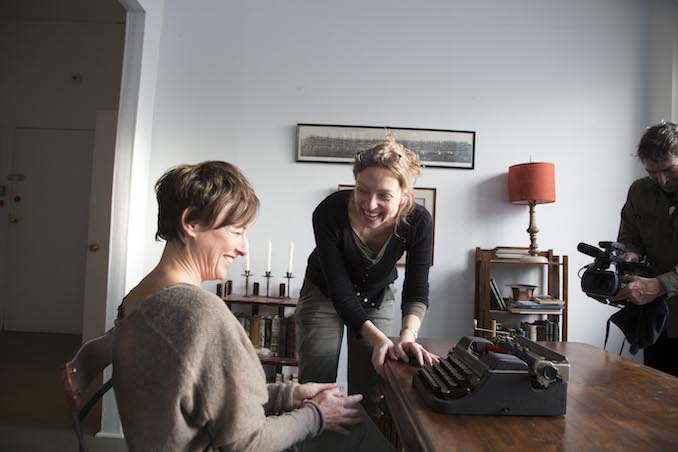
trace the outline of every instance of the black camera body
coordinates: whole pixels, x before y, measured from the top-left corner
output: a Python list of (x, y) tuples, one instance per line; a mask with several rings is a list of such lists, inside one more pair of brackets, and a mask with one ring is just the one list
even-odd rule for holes
[[(627, 251), (623, 244), (616, 242), (603, 241), (599, 243), (600, 248), (582, 242), (577, 246), (578, 251), (594, 258), (594, 262), (586, 266), (584, 272), (581, 276), (581, 288), (590, 297), (602, 303), (620, 307), (627, 306), (627, 301), (611, 301), (610, 298), (614, 297), (623, 286), (622, 275), (636, 275), (644, 277), (654, 277), (655, 273), (652, 267), (647, 263), (640, 263), (626, 262), (618, 255)], [(609, 269), (614, 263), (614, 271)]]

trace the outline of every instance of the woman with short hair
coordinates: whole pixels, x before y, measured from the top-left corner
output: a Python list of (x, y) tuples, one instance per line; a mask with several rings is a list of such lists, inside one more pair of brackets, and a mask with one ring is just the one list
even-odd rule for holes
[(224, 302), (215, 295), (200, 288), (201, 283), (208, 280), (223, 280), (233, 260), (248, 253), (247, 229), (257, 213), (259, 201), (247, 179), (237, 167), (224, 162), (213, 161), (194, 165), (180, 165), (166, 172), (155, 185), (159, 208), (157, 237), (167, 241), (159, 263), (125, 298), (119, 308), (113, 356), (113, 378), (116, 397), (126, 441), (131, 451), (216, 450), (250, 451), (307, 450), (337, 450), (390, 447), (381, 436), (362, 419), (361, 411), (351, 406), (361, 399), (361, 395), (346, 397), (332, 384), (266, 384), (264, 371), (248, 336)]

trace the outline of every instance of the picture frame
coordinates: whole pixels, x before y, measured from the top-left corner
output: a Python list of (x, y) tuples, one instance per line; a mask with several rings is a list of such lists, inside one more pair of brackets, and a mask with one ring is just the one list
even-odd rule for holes
[[(431, 215), (433, 222), (432, 252), (431, 259), (431, 266), (434, 263), (435, 225), (436, 196), (437, 192), (436, 188), (424, 187), (414, 187), (415, 202), (425, 207)], [(339, 184), (337, 190), (353, 190), (356, 186), (345, 184)], [(395, 264), (399, 266), (405, 266), (406, 262), (406, 252)]]
[(474, 170), (475, 154), (475, 131), (360, 126), (330, 125), (299, 123), (297, 127), (297, 162), (353, 163), (356, 153), (373, 147), (384, 142), (387, 131), (392, 131), (399, 142), (419, 155), (422, 164), (426, 167), (438, 167)]

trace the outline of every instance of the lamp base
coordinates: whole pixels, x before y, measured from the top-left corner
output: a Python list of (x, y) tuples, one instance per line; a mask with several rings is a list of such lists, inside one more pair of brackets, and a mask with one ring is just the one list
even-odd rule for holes
[(529, 263), (548, 263), (548, 259), (547, 258), (543, 256), (531, 255), (526, 255), (526, 256), (521, 257), (520, 262)]

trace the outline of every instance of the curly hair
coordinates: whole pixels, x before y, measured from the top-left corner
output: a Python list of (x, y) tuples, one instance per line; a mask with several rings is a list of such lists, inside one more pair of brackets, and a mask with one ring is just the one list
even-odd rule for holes
[(396, 224), (402, 221), (406, 222), (406, 218), (414, 209), (415, 201), (413, 184), (423, 171), (423, 166), (418, 155), (397, 141), (395, 134), (391, 131), (386, 131), (386, 141), (364, 151), (358, 152), (355, 157), (353, 168), (353, 173), (356, 180), (359, 173), (368, 167), (379, 166), (389, 169), (397, 178), (404, 197), (404, 201), (398, 211)]

